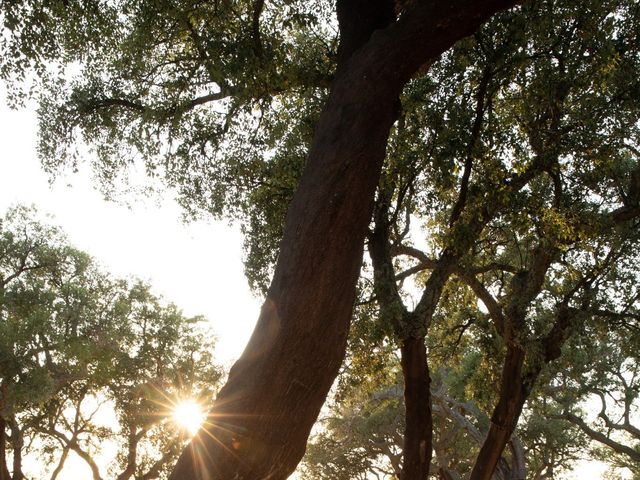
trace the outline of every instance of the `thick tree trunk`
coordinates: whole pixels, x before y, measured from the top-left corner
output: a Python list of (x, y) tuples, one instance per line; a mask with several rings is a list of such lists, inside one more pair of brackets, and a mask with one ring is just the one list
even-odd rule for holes
[(25, 478), (24, 474), (22, 470), (22, 449), (18, 450), (14, 450), (13, 457), (13, 473), (12, 480), (24, 480)]
[(525, 351), (515, 345), (509, 345), (503, 367), (499, 400), (492, 415), (490, 429), (478, 455), (475, 465), (470, 476), (470, 480), (491, 480), (492, 476), (505, 447), (509, 441), (514, 430), (529, 392), (523, 380), (523, 368), (525, 356)]
[(390, 247), (387, 194), (379, 190), (378, 203), (374, 217), (375, 228), (369, 235), (368, 248), (374, 270), (374, 289), (379, 307), (379, 321), (393, 327), (395, 336), (401, 343), (401, 363), (404, 381), (405, 425), (402, 468), (399, 476), (402, 480), (409, 479), (424, 480), (428, 477), (433, 448), (432, 435), (433, 427), (429, 370), (424, 336), (443, 287), (448, 277), (446, 273), (440, 275), (441, 269), (434, 270), (427, 287), (433, 302), (417, 317), (414, 311), (410, 314), (403, 303), (397, 287)]
[[(240, 480), (283, 479), (289, 476), (304, 454), (307, 438), (343, 359), (356, 285), (362, 258), (364, 236), (371, 214), (374, 194), (381, 170), (389, 131), (398, 114), (398, 99), (403, 86), (422, 64), (437, 57), (457, 40), (471, 33), (494, 12), (516, 3), (508, 0), (463, 1), (453, 2), (423, 2), (387, 28), (360, 37), (365, 45), (352, 45), (353, 55), (343, 54), (327, 104), (317, 126), (307, 165), (289, 209), (273, 281), (253, 334), (243, 354), (230, 371), (228, 382), (220, 392), (206, 427), (197, 434), (181, 456), (171, 476), (172, 480)], [(342, 30), (343, 42), (352, 32)], [(344, 1), (345, 6), (359, 3)]]
[(410, 338), (403, 341), (401, 348), (401, 361), (404, 380), (404, 394), (406, 418), (406, 423), (404, 436), (402, 480), (424, 480), (428, 478), (432, 454), (432, 412), (430, 390), (430, 379), (425, 342), (423, 338)]
[(6, 453), (7, 434), (6, 433), (6, 422), (4, 418), (0, 414), (0, 480), (11, 480), (7, 464)]

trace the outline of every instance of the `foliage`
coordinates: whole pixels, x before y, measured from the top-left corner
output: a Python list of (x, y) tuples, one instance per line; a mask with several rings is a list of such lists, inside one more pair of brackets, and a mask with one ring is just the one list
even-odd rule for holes
[(204, 213), (244, 218), (248, 249), (247, 271), (256, 288), (265, 287), (269, 264), (273, 262), (286, 206), (296, 185), (316, 119), (330, 83), (336, 52), (336, 34), (328, 2), (254, 2), (243, 0), (206, 2), (200, 1), (39, 1), (13, 0), (0, 6), (0, 18), (11, 33), (0, 40), (0, 75), (11, 82), (14, 101), (26, 95), (19, 80), (33, 72), (37, 74), (33, 89), (40, 99), (40, 155), (49, 173), (75, 167), (87, 158), (85, 144), (93, 152), (92, 161), (96, 177), (106, 193), (112, 195), (127, 181), (127, 170), (135, 165), (176, 191), (178, 200), (189, 214)]
[[(380, 184), (375, 222), (370, 239), (387, 221), (387, 242), (400, 297), (410, 316), (428, 295), (440, 295), (433, 317), (419, 319), (428, 330), (429, 362), (436, 382), (439, 374), (450, 396), (461, 405), (474, 405), (465, 417), (481, 432), (488, 428), (490, 415), (500, 396), (501, 371), (508, 350), (524, 351), (523, 381), (530, 397), (516, 432), (526, 453), (528, 471), (536, 478), (552, 478), (585, 453), (586, 437), (600, 442), (616, 438), (615, 430), (630, 429), (638, 400), (630, 387), (637, 365), (635, 336), (628, 333), (637, 327), (638, 231), (638, 108), (632, 99), (636, 91), (638, 7), (628, 2), (583, 2), (579, 5), (556, 2), (535, 2), (518, 12), (497, 18), (469, 39), (461, 42), (405, 90), (402, 118), (390, 140), (386, 172)], [(333, 411), (337, 415), (360, 387), (373, 395), (372, 383), (359, 366), (378, 361), (381, 343), (401, 341), (405, 331), (392, 328), (398, 313), (374, 287), (375, 276), (365, 270), (351, 344), (354, 352)], [(615, 421), (601, 416), (598, 438), (568, 419), (571, 411), (579, 412), (591, 394), (602, 391), (620, 407)], [(468, 475), (479, 446), (468, 431), (466, 443), (453, 444), (445, 468)], [(626, 431), (627, 439), (598, 450), (597, 458), (619, 459), (621, 444), (634, 448), (636, 440)], [(340, 441), (342, 430), (331, 427), (318, 438), (317, 450), (331, 440)], [(444, 264), (452, 277), (439, 294), (430, 288), (437, 273), (444, 276)], [(446, 422), (436, 422), (436, 437), (446, 435)], [(633, 458), (622, 454), (624, 466), (633, 465)], [(317, 453), (311, 448), (308, 461), (315, 465)], [(438, 404), (438, 391), (432, 388), (434, 405)], [(571, 382), (565, 377), (576, 370)]]
[[(0, 278), (2, 286), (0, 304), (0, 341), (1, 413), (11, 432), (7, 439), (14, 458), (41, 458), (54, 479), (71, 450), (90, 464), (95, 480), (108, 472), (94, 460), (104, 445), (111, 444), (118, 451), (116, 463), (111, 466), (111, 476), (156, 478), (165, 476), (188, 436), (170, 421), (172, 407), (182, 399), (194, 397), (205, 406), (210, 404), (221, 374), (213, 359), (211, 332), (205, 328), (203, 318), (186, 318), (173, 304), (166, 304), (152, 293), (149, 286), (140, 282), (115, 279), (104, 273), (88, 255), (71, 247), (59, 229), (38, 222), (35, 210), (17, 206), (8, 212), (0, 223)], [(20, 478), (20, 473), (14, 470), (12, 478)]]
[[(380, 271), (373, 258), (365, 259), (353, 325), (350, 355), (336, 395), (333, 417), (310, 449), (309, 476), (357, 479), (381, 467), (383, 453), (366, 442), (385, 444), (394, 456), (401, 447), (384, 436), (401, 429), (394, 401), (380, 401), (380, 393), (398, 387), (395, 348), (407, 336), (426, 336), (430, 361), (453, 406), (473, 405), (467, 438), (453, 438), (440, 467), (467, 474), (478, 446), (470, 427), (486, 432), (493, 407), (505, 392), (500, 390), (501, 370), (508, 355), (522, 352), (522, 386), (528, 400), (518, 430), (532, 473), (548, 477), (572, 464), (583, 437), (568, 438), (577, 430), (583, 402), (604, 391), (625, 412), (636, 408), (638, 290), (638, 210), (640, 206), (640, 111), (638, 106), (640, 58), (640, 5), (630, 0), (569, 2), (537, 0), (495, 18), (473, 36), (462, 41), (408, 84), (401, 99), (402, 113), (391, 134), (369, 237), (370, 255), (375, 234), (380, 232), (392, 266), (386, 287), (399, 293), (390, 303), (379, 294)], [(36, 70), (41, 108), (40, 154), (50, 172), (76, 167), (85, 146), (102, 187), (113, 193), (130, 166), (139, 163), (148, 174), (174, 189), (189, 215), (201, 212), (241, 219), (247, 240), (246, 270), (255, 288), (264, 291), (275, 258), (287, 206), (296, 185), (335, 64), (336, 38), (327, 2), (171, 1), (121, 2), (8, 2), (0, 10), (11, 34), (3, 38), (0, 72), (6, 80)], [(580, 430), (588, 437), (612, 440), (621, 423), (610, 419), (602, 399), (604, 417)], [(52, 70), (50, 62), (73, 62), (77, 73)], [(437, 436), (444, 439), (452, 417), (444, 415)], [(82, 22), (89, 11), (96, 23)]]

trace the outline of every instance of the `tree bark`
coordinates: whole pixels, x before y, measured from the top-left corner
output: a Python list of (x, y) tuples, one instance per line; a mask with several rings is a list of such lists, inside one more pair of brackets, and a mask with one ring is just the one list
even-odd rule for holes
[(69, 447), (65, 446), (63, 449), (61, 456), (56, 467), (52, 473), (50, 480), (56, 480), (63, 469), (69, 453)]
[(6, 421), (2, 415), (0, 415), (0, 480), (11, 480), (10, 474), (8, 469), (6, 455), (6, 445), (7, 441), (6, 426)]
[[(363, 250), (363, 241), (371, 214), (375, 189), (380, 175), (390, 128), (398, 116), (399, 95), (404, 85), (421, 65), (441, 54), (457, 40), (474, 32), (480, 24), (497, 11), (517, 3), (512, 0), (460, 1), (450, 2), (421, 2), (388, 27), (360, 37), (366, 43), (349, 47), (354, 53), (342, 55), (328, 101), (318, 123), (306, 166), (288, 212), (273, 280), (253, 334), (241, 357), (232, 368), (226, 385), (221, 389), (206, 426), (197, 434), (181, 456), (170, 478), (174, 480), (285, 479), (292, 473), (304, 453), (309, 433), (342, 363)], [(342, 44), (351, 38), (348, 26), (341, 24)]]
[(432, 429), (433, 425), (430, 389), (430, 379), (425, 342), (423, 338), (409, 338), (404, 340), (401, 349), (401, 361), (404, 380), (404, 394), (406, 418), (405, 432), (404, 434), (402, 480), (424, 480), (428, 478), (432, 454)]
[(98, 465), (90, 454), (81, 448), (75, 439), (74, 439), (68, 447), (75, 452), (81, 459), (85, 461), (91, 470), (92, 474), (92, 480), (102, 480), (102, 479)]
[(11, 434), (10, 439), (13, 451), (12, 480), (23, 480), (25, 477), (22, 468), (22, 457), (24, 442), (23, 432), (19, 427), (17, 420), (14, 414), (8, 416), (8, 424), (11, 430)]
[[(544, 356), (540, 359), (533, 361), (524, 369), (526, 353), (521, 346), (512, 343), (508, 346), (502, 372), (499, 401), (495, 408), (492, 416), (490, 429), (482, 446), (471, 474), (468, 480), (490, 480), (501, 458), (504, 448), (511, 439), (524, 405), (544, 365), (560, 357), (562, 346), (570, 334), (575, 312), (571, 314), (564, 303), (558, 309), (555, 322), (550, 332), (539, 341), (540, 350), (544, 352)], [(511, 469), (513, 479), (525, 479), (524, 453), (519, 442), (513, 442), (512, 446), (513, 462)], [(531, 291), (529, 301), (537, 290), (535, 286)], [(545, 262), (551, 263), (548, 257)], [(520, 318), (524, 321), (524, 313)]]
[(435, 269), (425, 290), (433, 291), (433, 309), (427, 309), (418, 317), (407, 310), (398, 291), (390, 248), (388, 210), (388, 195), (379, 190), (379, 196), (374, 217), (375, 227), (368, 237), (369, 252), (374, 270), (374, 289), (380, 309), (379, 320), (393, 327), (396, 339), (401, 343), (401, 362), (404, 384), (405, 422), (402, 469), (399, 476), (402, 480), (409, 479), (427, 480), (429, 472), (433, 448), (433, 427), (429, 370), (425, 342), (427, 328), (448, 274), (440, 274), (442, 269)]
[(469, 478), (471, 480), (491, 480), (492, 476), (504, 449), (509, 441), (514, 430), (529, 392), (523, 380), (523, 368), (525, 356), (524, 350), (515, 344), (508, 347), (506, 358), (503, 366), (499, 400), (492, 415), (490, 429), (478, 455), (476, 462)]

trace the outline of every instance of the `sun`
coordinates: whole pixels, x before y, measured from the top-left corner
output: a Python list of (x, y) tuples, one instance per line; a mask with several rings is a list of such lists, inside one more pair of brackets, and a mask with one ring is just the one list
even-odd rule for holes
[(205, 419), (205, 414), (201, 405), (191, 398), (177, 403), (174, 407), (172, 416), (175, 423), (180, 427), (188, 432), (191, 436), (195, 435), (201, 426)]

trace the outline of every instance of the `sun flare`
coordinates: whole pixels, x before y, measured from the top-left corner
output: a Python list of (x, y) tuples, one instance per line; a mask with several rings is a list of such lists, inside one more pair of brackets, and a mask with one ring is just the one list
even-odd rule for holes
[(196, 402), (196, 401), (189, 399), (176, 404), (173, 410), (173, 419), (176, 424), (188, 432), (192, 436), (194, 436), (201, 426), (205, 418), (205, 414), (201, 405)]

